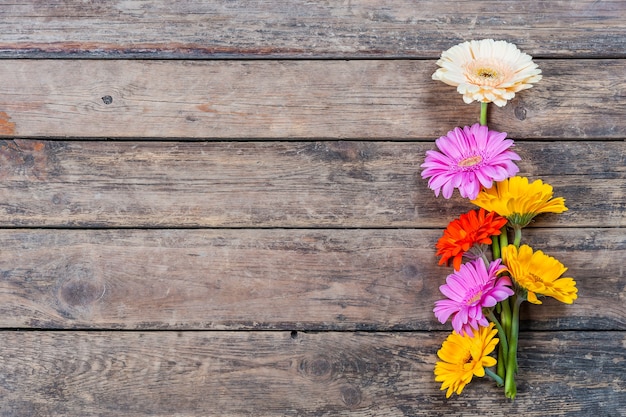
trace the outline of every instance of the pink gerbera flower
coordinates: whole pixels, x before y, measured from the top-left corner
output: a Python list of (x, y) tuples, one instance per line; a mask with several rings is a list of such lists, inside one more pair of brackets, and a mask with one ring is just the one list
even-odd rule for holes
[(425, 162), (420, 166), (424, 168), (421, 174), (423, 178), (429, 178), (428, 186), (434, 191), (437, 197), (441, 191), (444, 198), (448, 199), (452, 196), (454, 188), (458, 188), (461, 196), (472, 200), (476, 198), (482, 186), (488, 189), (492, 187), (494, 181), (502, 181), (516, 174), (520, 170), (513, 161), (520, 160), (519, 155), (508, 149), (513, 146), (513, 140), (506, 138), (507, 133), (490, 130), (485, 126), (481, 126), (477, 123), (470, 127), (466, 126), (462, 129), (458, 127), (436, 140), (436, 144), (441, 152), (430, 150), (426, 152)]
[(461, 265), (460, 270), (453, 273), (446, 278), (446, 284), (440, 286), (440, 290), (448, 299), (436, 301), (434, 311), (436, 317), (443, 324), (452, 316), (452, 325), (455, 331), (461, 335), (465, 333), (472, 337), (473, 333), (472, 329), (476, 329), (480, 326), (488, 326), (488, 320), (484, 317), (482, 309), (492, 307), (515, 293), (510, 287), (512, 283), (508, 276), (496, 277), (499, 273), (506, 270), (505, 266), (501, 265), (501, 259), (497, 259), (489, 264), (489, 268), (486, 267), (485, 262), (481, 259), (477, 259), (468, 263)]

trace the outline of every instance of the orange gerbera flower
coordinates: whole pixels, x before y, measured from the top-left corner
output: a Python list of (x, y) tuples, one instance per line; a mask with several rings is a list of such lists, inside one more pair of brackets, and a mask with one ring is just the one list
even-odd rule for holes
[(501, 230), (507, 222), (506, 218), (500, 216), (494, 212), (488, 212), (482, 208), (479, 210), (472, 210), (449, 223), (442, 236), (436, 244), (437, 252), (437, 256), (441, 256), (439, 263), (441, 265), (447, 264), (452, 257), (454, 269), (458, 271), (460, 269), (462, 258), (474, 245), (483, 244), (492, 244), (491, 236), (501, 234)]

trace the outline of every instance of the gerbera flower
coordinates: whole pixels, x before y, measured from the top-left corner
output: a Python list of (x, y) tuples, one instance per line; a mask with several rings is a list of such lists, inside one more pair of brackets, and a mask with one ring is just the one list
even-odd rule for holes
[(498, 302), (504, 300), (514, 293), (510, 286), (512, 285), (510, 279), (505, 276), (498, 278), (497, 274), (507, 269), (501, 264), (501, 259), (490, 262), (488, 270), (483, 259), (477, 259), (468, 263), (461, 265), (460, 269), (446, 278), (446, 284), (440, 286), (440, 290), (448, 299), (439, 300), (435, 302), (434, 314), (440, 322), (444, 323), (452, 316), (452, 326), (457, 333), (473, 335), (473, 330), (481, 326), (487, 326), (489, 321), (484, 317), (482, 309), (495, 306)]
[(501, 235), (501, 228), (506, 224), (507, 220), (493, 212), (487, 213), (484, 209), (480, 208), (479, 210), (472, 210), (449, 223), (442, 236), (438, 241), (436, 245), (437, 250), (437, 255), (441, 257), (439, 265), (447, 264), (452, 257), (454, 269), (459, 271), (461, 264), (462, 258), (470, 249), (476, 245), (488, 245), (492, 243), (491, 235)]
[(522, 245), (518, 250), (515, 245), (509, 245), (502, 249), (503, 260), (508, 267), (510, 273), (519, 286), (527, 290), (527, 301), (536, 304), (542, 304), (537, 298), (537, 294), (552, 297), (566, 304), (571, 304), (577, 297), (576, 281), (568, 277), (561, 278), (561, 275), (567, 271), (563, 264), (554, 258), (546, 255), (541, 250), (534, 252), (529, 245)]
[(541, 71), (533, 61), (531, 56), (522, 52), (513, 44), (503, 41), (495, 41), (490, 38), (485, 40), (464, 42), (443, 52), (437, 63), (440, 68), (432, 75), (433, 79), (441, 81), (449, 85), (457, 87), (457, 91), (462, 94), (465, 103), (478, 102), (492, 102), (501, 107), (514, 97), (516, 92), (530, 88), (542, 78)]
[(500, 339), (494, 337), (497, 333), (492, 322), (486, 327), (481, 327), (473, 337), (466, 335), (460, 335), (455, 332), (451, 333), (443, 343), (437, 354), (441, 360), (436, 363), (434, 371), (435, 381), (442, 382), (441, 390), (447, 390), (446, 398), (450, 397), (454, 391), (459, 396), (465, 386), (471, 382), (473, 376), (481, 377), (485, 375), (485, 367), (491, 367), (496, 365), (496, 359), (488, 355), (492, 353)]
[(470, 127), (466, 126), (462, 129), (458, 127), (436, 140), (436, 145), (441, 152), (430, 150), (426, 152), (425, 162), (420, 166), (424, 168), (421, 174), (422, 178), (429, 178), (428, 186), (434, 191), (437, 197), (441, 191), (444, 198), (449, 199), (452, 195), (454, 188), (458, 188), (462, 198), (476, 199), (481, 187), (489, 188), (493, 185), (493, 181), (501, 181), (517, 173), (520, 169), (512, 162), (520, 159), (519, 155), (508, 149), (513, 146), (513, 140), (506, 139), (506, 133), (489, 130), (486, 126), (482, 126), (477, 123)]
[(493, 187), (481, 191), (472, 203), (489, 211), (494, 211), (500, 215), (506, 217), (513, 226), (525, 227), (537, 215), (541, 213), (561, 213), (568, 210), (564, 204), (564, 197), (553, 198), (553, 188), (548, 184), (544, 184), (541, 179), (529, 184), (528, 178), (516, 176), (496, 183)]

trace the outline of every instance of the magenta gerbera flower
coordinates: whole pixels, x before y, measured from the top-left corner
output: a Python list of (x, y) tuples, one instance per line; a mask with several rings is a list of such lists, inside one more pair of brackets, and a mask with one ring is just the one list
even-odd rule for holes
[(461, 196), (472, 200), (476, 198), (482, 186), (490, 189), (494, 181), (502, 181), (516, 174), (520, 170), (513, 161), (520, 160), (519, 155), (508, 149), (513, 146), (513, 140), (506, 139), (507, 133), (490, 130), (485, 126), (481, 126), (477, 123), (470, 127), (466, 126), (462, 129), (458, 127), (436, 140), (436, 144), (441, 152), (431, 150), (427, 151), (425, 161), (420, 167), (426, 168), (422, 171), (422, 178), (429, 178), (428, 186), (434, 191), (437, 197), (441, 191), (444, 198), (448, 199), (452, 196), (454, 188), (458, 188)]
[(446, 278), (446, 284), (440, 286), (440, 290), (448, 299), (436, 301), (434, 311), (436, 317), (443, 324), (452, 316), (452, 325), (455, 331), (461, 335), (465, 333), (472, 337), (473, 333), (472, 329), (476, 329), (480, 326), (488, 326), (488, 320), (484, 317), (482, 309), (492, 307), (501, 301), (513, 295), (514, 291), (510, 288), (512, 284), (508, 276), (498, 277), (497, 274), (507, 269), (501, 263), (501, 259), (497, 259), (489, 264), (489, 268), (486, 267), (485, 262), (481, 259), (477, 259), (468, 263), (461, 265), (460, 269)]

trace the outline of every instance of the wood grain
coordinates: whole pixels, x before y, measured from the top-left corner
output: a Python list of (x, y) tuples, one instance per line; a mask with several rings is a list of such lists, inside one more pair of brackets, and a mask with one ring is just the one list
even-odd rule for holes
[[(388, 60), (324, 61), (199, 61), (5, 60), (0, 68), (0, 110), (12, 127), (9, 137), (149, 138), (246, 139), (254, 138), (273, 139), (369, 139), (400, 140), (437, 138), (452, 128), (476, 122), (479, 112), (479, 104), (466, 105), (454, 88), (432, 80), (431, 75), (437, 67), (433, 61)], [(618, 60), (540, 60), (539, 64), (544, 72), (544, 79), (531, 90), (521, 92), (504, 109), (493, 107), (490, 114), (490, 128), (504, 130), (514, 138), (537, 139), (623, 139), (626, 135), (626, 84), (626, 64)]]
[(0, 378), (1, 410), (4, 415), (107, 416), (292, 416), (413, 416), (418, 415), (483, 416), (519, 415), (534, 416), (571, 416), (592, 413), (599, 416), (622, 416), (626, 411), (626, 382), (623, 370), (626, 337), (624, 333), (590, 332), (522, 333), (520, 337), (518, 395), (514, 403), (505, 399), (502, 390), (486, 379), (474, 379), (461, 395), (446, 400), (432, 374), (437, 350), (447, 333), (361, 333), (219, 332), (97, 332), (5, 332), (0, 336)]
[(463, 3), (461, 8), (456, 0), (429, 1), (395, 0), (392, 5), (373, 0), (312, 2), (304, 0), (292, 0), (287, 3), (262, 0), (240, 1), (112, 1), (104, 2), (19, 0), (1, 7), (0, 57), (143, 58), (228, 58), (327, 57), (331, 58), (378, 57), (435, 58), (442, 51), (463, 40), (489, 38), (505, 39), (518, 45), (526, 52), (534, 55), (556, 57), (624, 57), (626, 49), (626, 8), (621, 0), (605, 1), (582, 0), (553, 2), (547, 1), (524, 2), (495, 0)]
[[(396, 227), (445, 227), (450, 220), (475, 207), (457, 194), (450, 200), (436, 198), (420, 175), (425, 151), (434, 148), (433, 142), (197, 142), (192, 143), (9, 140), (0, 142), (0, 225), (11, 227)], [(625, 187), (626, 173), (626, 142), (538, 142), (518, 141), (515, 150), (521, 155), (520, 174), (533, 179), (540, 178), (554, 186), (555, 196), (565, 197), (569, 211), (561, 215), (538, 216), (535, 226), (594, 227), (626, 227)]]
[[(442, 232), (435, 230), (282, 230), (224, 229), (217, 230), (0, 230), (0, 272), (0, 327), (8, 328), (155, 329), (289, 329), (327, 330), (403, 330), (448, 329), (436, 321), (432, 313), (433, 303), (442, 297), (438, 289), (452, 269), (437, 265), (434, 244)], [(624, 259), (626, 252), (623, 229), (576, 229), (536, 229), (527, 231), (524, 241), (563, 262), (569, 269), (566, 275), (575, 278), (580, 291), (578, 300), (571, 306), (547, 299), (543, 306), (527, 306), (525, 318), (531, 319), (530, 328), (550, 330), (565, 329), (626, 330), (625, 279), (621, 263), (614, 260)]]

